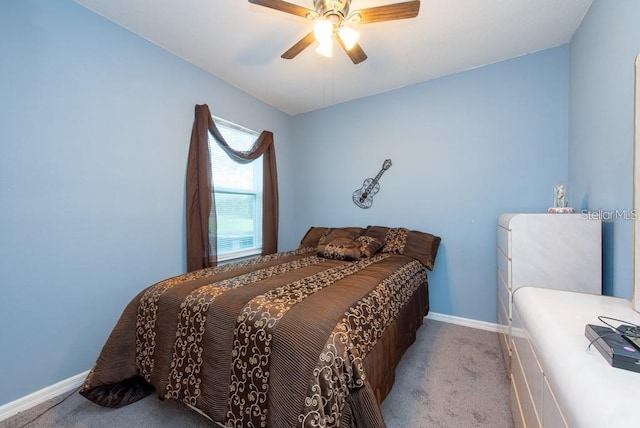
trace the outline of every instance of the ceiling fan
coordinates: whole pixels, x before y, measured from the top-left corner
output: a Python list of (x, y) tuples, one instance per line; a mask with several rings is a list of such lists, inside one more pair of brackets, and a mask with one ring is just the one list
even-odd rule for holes
[(285, 59), (292, 59), (315, 41), (318, 41), (319, 45), (316, 50), (319, 54), (330, 57), (332, 53), (333, 39), (337, 41), (355, 65), (367, 59), (368, 57), (358, 43), (359, 32), (346, 24), (364, 24), (411, 18), (418, 16), (420, 5), (420, 0), (414, 0), (351, 11), (351, 0), (313, 0), (314, 10), (281, 0), (249, 0), (250, 3), (270, 8), (316, 21), (313, 30), (280, 56)]

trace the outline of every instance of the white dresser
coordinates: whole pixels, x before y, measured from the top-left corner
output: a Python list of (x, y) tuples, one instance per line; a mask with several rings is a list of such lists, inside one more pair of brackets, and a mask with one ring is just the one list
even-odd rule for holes
[(522, 286), (532, 286), (598, 294), (602, 293), (602, 240), (601, 221), (579, 214), (504, 214), (499, 217), (497, 229), (497, 320), (501, 335), (501, 342), (508, 373), (511, 373), (512, 345), (511, 335), (512, 319), (512, 300), (513, 292)]
[(513, 301), (514, 292), (520, 288), (528, 286), (596, 294), (602, 294), (602, 232), (601, 221), (578, 214), (519, 214), (504, 214), (499, 217), (497, 229), (497, 316), (500, 340), (508, 374), (511, 378), (513, 407), (522, 414), (513, 417), (522, 419), (524, 413), (538, 417), (531, 407), (532, 397), (542, 392), (531, 389), (523, 380), (522, 366), (529, 364), (530, 354), (528, 349), (517, 349), (518, 340), (514, 340), (514, 324)]

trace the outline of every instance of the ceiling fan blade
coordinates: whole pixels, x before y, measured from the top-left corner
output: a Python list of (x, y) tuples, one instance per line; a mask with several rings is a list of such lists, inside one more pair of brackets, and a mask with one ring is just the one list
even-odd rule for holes
[(312, 10), (281, 0), (249, 0), (249, 2), (258, 5), (270, 8), (287, 13), (299, 16), (306, 18), (308, 14), (313, 12)]
[(301, 52), (315, 41), (315, 37), (313, 31), (304, 37), (294, 45), (291, 48), (281, 55), (281, 58), (286, 59), (292, 59), (298, 55)]
[(346, 47), (344, 43), (340, 37), (336, 37), (337, 42), (343, 49), (352, 61), (354, 64), (358, 64), (363, 61), (367, 59), (367, 55), (366, 54), (357, 42), (350, 50)]
[(420, 8), (420, 1), (418, 0), (404, 2), (362, 9), (353, 12), (353, 15), (360, 14), (360, 20), (356, 22), (361, 24), (372, 23), (394, 20), (413, 18), (417, 16)]

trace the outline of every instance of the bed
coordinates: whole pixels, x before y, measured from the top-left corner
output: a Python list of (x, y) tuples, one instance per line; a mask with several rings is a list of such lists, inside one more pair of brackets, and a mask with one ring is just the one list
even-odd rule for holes
[(415, 335), (429, 309), (426, 269), (433, 270), (440, 238), (431, 234), (404, 228), (370, 226), (337, 228), (311, 227), (303, 238), (298, 249), (196, 271), (162, 281), (142, 290), (126, 307), (80, 390), (84, 397), (104, 407), (118, 407), (132, 403), (152, 393), (163, 399), (179, 400), (196, 409), (221, 426), (252, 427), (385, 427), (379, 406), (393, 386), (395, 369), (405, 351), (415, 341)]

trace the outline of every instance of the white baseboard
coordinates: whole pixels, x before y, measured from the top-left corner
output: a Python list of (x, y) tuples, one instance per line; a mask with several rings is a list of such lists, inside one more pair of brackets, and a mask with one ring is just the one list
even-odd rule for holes
[(449, 315), (431, 312), (429, 312), (426, 318), (434, 320), (463, 326), (473, 328), (494, 332), (498, 332), (498, 328), (497, 324), (465, 318)]
[(49, 386), (16, 400), (0, 406), (0, 421), (7, 419), (21, 412), (36, 406), (50, 399), (73, 390), (81, 386), (89, 372), (88, 370), (84, 372), (71, 377)]
[[(89, 371), (84, 372), (37, 391), (7, 404), (0, 406), (0, 421), (4, 420), (15, 415), (20, 412), (27, 410), (59, 395), (63, 394), (81, 386)], [(444, 314), (429, 312), (426, 318), (434, 320), (493, 332), (497, 332), (498, 328), (496, 324)]]

